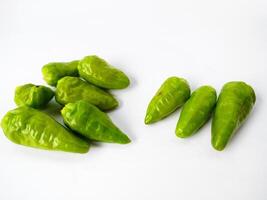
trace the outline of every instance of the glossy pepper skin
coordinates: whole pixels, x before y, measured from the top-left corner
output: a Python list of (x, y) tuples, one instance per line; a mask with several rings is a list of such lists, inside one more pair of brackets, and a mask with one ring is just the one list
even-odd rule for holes
[(127, 87), (130, 83), (130, 81), (128, 77), (121, 71), (117, 69), (109, 64), (103, 59), (97, 56), (93, 55), (91, 56), (87, 56), (82, 59), (79, 63), (78, 67), (79, 75), (86, 80), (91, 83), (102, 88), (111, 89), (122, 89)]
[(219, 96), (215, 111), (212, 122), (212, 145), (215, 149), (220, 151), (224, 149), (228, 142), (245, 120), (254, 106), (256, 100), (256, 96), (254, 91), (252, 87), (244, 82), (234, 81), (233, 82), (229, 82), (224, 85)]
[(118, 105), (118, 101), (109, 93), (91, 84), (84, 81), (77, 77), (68, 77), (68, 76), (59, 80), (57, 86), (55, 97), (57, 102), (63, 105), (81, 100), (85, 100), (96, 106), (102, 110), (110, 110), (116, 108)]
[(176, 77), (170, 77), (163, 83), (155, 95), (150, 102), (146, 111), (145, 124), (150, 124), (158, 121), (169, 115), (185, 103), (190, 96), (190, 88), (188, 83), (185, 79)]
[(184, 138), (188, 137), (196, 133), (210, 118), (216, 104), (217, 97), (216, 92), (216, 91), (213, 87), (209, 86), (202, 86), (194, 91), (189, 99), (185, 104), (182, 109), (179, 120), (176, 127), (176, 133), (177, 137)]
[(47, 64), (43, 66), (42, 71), (43, 77), (44, 79), (47, 83), (48, 84), (52, 86), (56, 86), (58, 81), (59, 80), (64, 77), (67, 76), (79, 76), (77, 67), (79, 62), (78, 60), (73, 60), (75, 61), (67, 62), (52, 62)]
[(32, 84), (27, 84), (23, 85), (16, 87), (15, 91), (15, 95), (14, 100), (17, 106), (27, 106), (35, 108), (41, 108), (47, 105), (50, 100), (54, 97), (54, 92), (50, 88), (43, 86), (39, 86)]
[(124, 144), (130, 143), (130, 140), (127, 135), (122, 132), (121, 130), (116, 127), (106, 113), (105, 113), (100, 110), (95, 106), (86, 101), (79, 101), (67, 104), (61, 111), (65, 124), (73, 130), (78, 133), (92, 140), (104, 142)]
[(1, 125), (5, 135), (8, 139), (17, 144), (43, 149), (50, 150), (54, 150), (70, 152), (79, 153), (84, 153), (88, 152), (89, 148), (89, 144), (81, 139), (74, 135), (70, 132), (48, 115), (37, 110), (26, 106), (23, 106), (8, 112), (2, 120)]

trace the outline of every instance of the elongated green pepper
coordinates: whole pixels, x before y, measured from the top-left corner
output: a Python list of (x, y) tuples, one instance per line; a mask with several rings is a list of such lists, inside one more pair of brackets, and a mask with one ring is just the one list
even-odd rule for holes
[(183, 138), (188, 137), (194, 134), (210, 119), (211, 115), (216, 103), (217, 98), (216, 91), (215, 89), (210, 86), (202, 86), (194, 91), (189, 99), (185, 104), (182, 109), (179, 120), (176, 127), (176, 135), (179, 137)]
[(63, 105), (81, 100), (85, 100), (100, 108), (102, 110), (110, 110), (116, 108), (118, 105), (118, 101), (109, 93), (108, 92), (101, 89), (76, 77), (69, 77), (67, 76), (58, 81), (55, 97), (57, 102)]
[(29, 106), (35, 108), (41, 108), (45, 106), (54, 96), (54, 92), (49, 88), (44, 86), (39, 86), (32, 84), (27, 84), (23, 85), (16, 87), (14, 100), (17, 105), (20, 106)]
[(130, 83), (129, 78), (121, 71), (115, 68), (109, 64), (103, 59), (97, 56), (93, 55), (94, 56), (87, 56), (83, 58), (80, 62), (78, 66), (78, 69), (80, 76), (89, 82), (97, 86), (108, 89), (122, 89), (127, 87)]
[(127, 135), (124, 134), (121, 130), (116, 127), (106, 113), (102, 112), (98, 108), (86, 101), (78, 101), (74, 103), (70, 103), (65, 106), (61, 112), (66, 125), (76, 132), (92, 140), (104, 142), (117, 143), (122, 144), (126, 144), (130, 142), (130, 140)]
[(228, 142), (245, 120), (251, 111), (256, 100), (256, 96), (254, 91), (252, 87), (243, 82), (233, 81), (234, 82), (229, 82), (224, 85), (219, 96), (217, 104), (212, 122), (212, 144), (215, 149), (220, 151), (224, 149)]
[(77, 67), (79, 62), (78, 60), (73, 60), (75, 61), (67, 62), (52, 62), (47, 64), (43, 66), (42, 71), (43, 77), (44, 79), (47, 83), (48, 84), (52, 86), (56, 86), (58, 81), (59, 80), (64, 77), (67, 76), (79, 76)]
[(155, 95), (150, 102), (147, 109), (145, 120), (145, 124), (148, 124), (156, 122), (166, 117), (176, 110), (178, 108), (184, 104), (190, 96), (190, 88), (186, 80), (182, 78), (174, 77), (170, 77), (163, 83)]
[(46, 114), (32, 108), (25, 106), (23, 106), (8, 112), (1, 121), (1, 125), (5, 135), (9, 139), (13, 142), (17, 144), (43, 149), (50, 150), (56, 150), (70, 152), (80, 153), (84, 153), (88, 152), (89, 148), (89, 144), (81, 139), (75, 136), (52, 118)]

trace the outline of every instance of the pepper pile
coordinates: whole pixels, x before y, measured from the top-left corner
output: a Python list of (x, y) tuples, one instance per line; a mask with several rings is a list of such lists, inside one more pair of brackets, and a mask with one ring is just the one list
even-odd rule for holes
[[(56, 150), (79, 153), (84, 153), (88, 151), (90, 146), (90, 141), (95, 141), (125, 144), (131, 142), (127, 135), (122, 132), (112, 121), (104, 111), (112, 110), (118, 106), (118, 101), (106, 89), (122, 89), (128, 87), (130, 82), (127, 76), (121, 71), (112, 66), (102, 59), (96, 56), (86, 56), (81, 60), (77, 60), (69, 62), (59, 62), (49, 63), (42, 67), (42, 71), (44, 79), (49, 85), (56, 87), (55, 93), (51, 88), (44, 86), (38, 86), (31, 84), (26, 84), (16, 88), (14, 100), (18, 107), (8, 112), (2, 120), (1, 125), (6, 136), (15, 143), (32, 147), (50, 150)], [(198, 88), (191, 94), (190, 86), (185, 79), (176, 77), (170, 77), (164, 82), (150, 102), (148, 106), (145, 118), (145, 124), (149, 124), (154, 123), (168, 116), (180, 107), (183, 107), (175, 131), (177, 137), (184, 138), (191, 136), (197, 132), (212, 116), (212, 145), (215, 149), (220, 151), (224, 149), (229, 141), (238, 129), (243, 123), (251, 111), (256, 101), (256, 96), (252, 87), (245, 83), (240, 81), (234, 81), (226, 83), (223, 87), (217, 101), (217, 96), (216, 91), (213, 87), (205, 85)], [(60, 111), (66, 127), (60, 124), (51, 117), (38, 109), (45, 107), (55, 95), (56, 102), (65, 107)]]
[[(78, 153), (84, 153), (88, 152), (91, 141), (95, 141), (124, 144), (132, 142), (112, 121), (104, 111), (112, 110), (118, 106), (118, 101), (105, 89), (122, 89), (128, 87), (130, 82), (127, 76), (121, 71), (112, 66), (104, 60), (94, 55), (85, 57), (81, 60), (77, 60), (70, 62), (55, 62), (46, 64), (42, 69), (44, 80), (50, 85), (56, 87), (55, 93), (50, 87), (28, 84), (16, 87), (14, 100), (18, 107), (8, 112), (2, 119), (1, 124), (4, 134), (13, 142), (19, 144), (32, 147), (49, 150), (55, 150)], [(56, 102), (65, 107), (61, 111), (66, 128), (47, 114), (43, 113), (40, 109), (45, 107), (55, 95)]]
[(190, 95), (190, 87), (188, 83), (185, 79), (176, 77), (169, 77), (162, 85), (150, 102), (148, 106), (145, 118), (145, 124), (150, 124), (158, 121), (168, 116), (182, 105), (183, 107), (175, 130), (177, 137), (184, 138), (191, 136), (197, 132), (211, 117), (214, 110), (214, 114), (212, 118), (212, 140), (211, 138), (212, 146), (217, 150), (222, 151), (226, 146), (228, 142), (245, 120), (254, 106), (256, 99), (255, 93), (252, 87), (245, 83), (240, 81), (234, 81), (226, 83), (223, 87), (217, 101), (216, 90), (210, 86), (202, 86), (197, 89)]

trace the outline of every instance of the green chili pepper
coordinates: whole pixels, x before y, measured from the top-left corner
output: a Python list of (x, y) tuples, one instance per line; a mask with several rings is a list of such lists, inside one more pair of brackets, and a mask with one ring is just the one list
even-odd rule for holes
[(44, 79), (47, 83), (48, 84), (52, 86), (56, 86), (58, 81), (59, 80), (64, 77), (67, 76), (78, 76), (78, 70), (77, 68), (79, 61), (77, 60), (69, 62), (55, 62), (49, 63), (43, 66), (42, 71), (43, 77)]
[(43, 107), (53, 98), (54, 94), (54, 93), (50, 88), (43, 86), (38, 86), (31, 84), (27, 84), (19, 86), (18, 86), (15, 91), (15, 95), (14, 99), (15, 103), (19, 106), (25, 106), (23, 105), (29, 106), (35, 108), (39, 108)]
[(254, 91), (252, 87), (243, 82), (237, 82), (229, 82), (224, 85), (219, 96), (212, 122), (212, 144), (215, 149), (220, 151), (224, 149), (228, 142), (245, 120), (251, 111), (256, 100), (256, 96)]
[(80, 62), (78, 66), (78, 69), (80, 76), (89, 82), (95, 85), (103, 88), (112, 89), (122, 89), (127, 87), (130, 83), (130, 82), (127, 76), (121, 71), (115, 68), (109, 64), (103, 59), (102, 59), (97, 56), (93, 55), (94, 56), (87, 56), (83, 58)]
[(183, 138), (188, 137), (194, 134), (210, 119), (211, 115), (216, 103), (217, 98), (216, 91), (215, 89), (209, 86), (203, 86), (194, 91), (189, 99), (185, 104), (182, 109), (179, 120), (176, 127), (176, 135), (179, 137)]
[(46, 114), (32, 108), (25, 106), (23, 106), (8, 112), (2, 120), (1, 125), (6, 136), (9, 139), (13, 142), (19, 144), (32, 147), (49, 150), (57, 150), (69, 152), (82, 153), (86, 153), (89, 149), (89, 144), (81, 139), (75, 136), (52, 118)]
[(174, 77), (170, 77), (163, 83), (159, 89), (154, 97), (153, 97), (148, 106), (145, 119), (145, 124), (148, 124), (156, 122), (166, 117), (176, 110), (178, 108), (184, 104), (190, 96), (190, 88), (186, 80), (182, 78)]
[(55, 97), (57, 102), (63, 105), (81, 100), (85, 100), (100, 108), (102, 110), (109, 110), (113, 109), (118, 106), (118, 103), (116, 99), (109, 93), (91, 84), (84, 81), (77, 77), (68, 77), (68, 76), (59, 80), (57, 86)]
[(76, 132), (92, 140), (107, 142), (113, 143), (126, 144), (130, 142), (130, 140), (127, 135), (126, 135), (120, 130), (116, 127), (106, 113), (102, 112), (98, 108), (86, 101), (78, 101), (74, 103), (70, 103), (65, 106), (61, 112), (66, 125)]

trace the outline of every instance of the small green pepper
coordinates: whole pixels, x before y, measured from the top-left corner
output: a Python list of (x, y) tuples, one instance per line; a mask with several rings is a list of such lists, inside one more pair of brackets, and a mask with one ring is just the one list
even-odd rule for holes
[(49, 88), (44, 86), (38, 86), (31, 84), (26, 84), (24, 85), (23, 85), (16, 87), (14, 100), (18, 107), (19, 106), (29, 106), (35, 108), (41, 108), (45, 106), (53, 97), (54, 96), (54, 92)]
[(59, 80), (64, 77), (67, 76), (79, 76), (77, 67), (79, 62), (78, 60), (74, 60), (76, 61), (66, 62), (52, 62), (47, 64), (43, 66), (42, 71), (43, 77), (44, 79), (47, 83), (48, 84), (52, 86), (56, 86), (58, 81)]
[(68, 77), (68, 76), (59, 80), (57, 86), (55, 97), (57, 102), (63, 105), (81, 100), (85, 100), (100, 108), (102, 110), (110, 110), (116, 108), (118, 105), (118, 101), (109, 93), (91, 84), (84, 81), (77, 77)]
[(131, 83), (130, 82), (127, 76), (121, 71), (115, 68), (109, 64), (103, 59), (102, 59), (97, 56), (93, 55), (94, 56), (87, 56), (83, 58), (80, 62), (78, 66), (78, 69), (80, 76), (89, 82), (97, 86), (108, 89), (122, 89), (127, 87)]
[(102, 112), (98, 108), (86, 101), (78, 101), (76, 102), (67, 104), (61, 111), (65, 124), (73, 130), (78, 133), (92, 140), (104, 142), (117, 143), (122, 144), (126, 144), (130, 142), (130, 140), (127, 135), (124, 134), (121, 130), (116, 127), (106, 113)]
[(17, 144), (43, 149), (50, 150), (56, 150), (70, 152), (80, 153), (84, 153), (88, 152), (89, 148), (89, 144), (81, 139), (74, 135), (57, 122), (52, 118), (46, 114), (32, 108), (25, 106), (23, 106), (8, 112), (1, 121), (1, 125), (5, 135), (9, 139), (13, 142)]
[(190, 88), (186, 80), (182, 78), (174, 77), (170, 77), (163, 83), (155, 95), (150, 102), (147, 109), (145, 120), (145, 124), (148, 124), (156, 122), (166, 117), (176, 110), (178, 108), (184, 104), (190, 96)]
[(194, 91), (189, 99), (185, 104), (182, 109), (179, 120), (176, 127), (176, 135), (179, 137), (183, 138), (188, 137), (196, 133), (210, 118), (213, 110), (216, 104), (217, 97), (215, 89), (209, 86), (202, 86)]
[(251, 111), (256, 100), (256, 96), (254, 91), (252, 87), (243, 82), (233, 81), (234, 82), (229, 82), (224, 85), (219, 96), (212, 122), (212, 145), (215, 149), (220, 151), (224, 149), (228, 142), (245, 120)]

